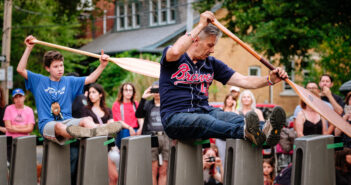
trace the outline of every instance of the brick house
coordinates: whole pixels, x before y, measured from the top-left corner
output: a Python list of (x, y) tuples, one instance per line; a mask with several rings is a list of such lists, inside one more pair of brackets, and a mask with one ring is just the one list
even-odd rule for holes
[[(193, 16), (188, 16), (189, 11), (188, 7), (189, 3), (187, 0), (126, 0), (124, 1), (118, 0), (113, 3), (108, 3), (103, 1), (99, 1), (96, 6), (102, 8), (106, 7), (105, 18), (96, 18), (94, 25), (95, 30), (86, 32), (88, 37), (94, 37), (93, 41), (80, 48), (90, 52), (99, 53), (101, 48), (108, 54), (113, 54), (130, 50), (136, 50), (142, 53), (148, 52), (151, 53), (161, 53), (164, 47), (175, 42), (178, 37), (186, 33), (187, 21), (195, 23), (199, 21), (199, 13), (193, 13)], [(212, 55), (223, 61), (228, 65), (240, 73), (246, 75), (266, 76), (268, 73), (268, 69), (247, 52), (228, 37), (222, 37), (215, 47), (215, 53)], [(253, 91), (257, 103), (271, 103), (283, 106), (287, 113), (287, 115), (291, 115), (299, 101), (297, 94), (292, 90), (290, 86), (282, 82), (270, 88), (266, 87), (259, 89)], [(218, 82), (214, 82), (210, 89), (210, 101), (223, 102), (224, 97), (229, 91), (230, 86), (224, 86)], [(215, 12), (217, 18), (223, 17), (226, 13), (225, 9), (220, 9), (221, 5), (217, 5), (211, 11)], [(293, 81), (295, 77), (293, 71), (288, 70)]]

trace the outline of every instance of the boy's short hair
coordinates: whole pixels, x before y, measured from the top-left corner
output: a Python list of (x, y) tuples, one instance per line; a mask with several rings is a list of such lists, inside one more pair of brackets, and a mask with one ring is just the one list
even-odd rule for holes
[(60, 52), (56, 51), (47, 51), (44, 55), (43, 59), (44, 63), (45, 68), (46, 67), (50, 67), (50, 66), (52, 62), (52, 61), (56, 60), (63, 61), (64, 59), (63, 55)]

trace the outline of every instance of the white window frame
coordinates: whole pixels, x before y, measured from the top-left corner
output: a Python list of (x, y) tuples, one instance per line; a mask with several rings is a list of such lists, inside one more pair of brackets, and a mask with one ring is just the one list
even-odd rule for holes
[[(156, 0), (157, 2), (157, 10), (154, 9), (152, 1), (154, 0), (149, 0), (149, 25), (151, 26), (155, 26), (171, 24), (175, 23), (175, 18), (173, 21), (171, 18), (171, 8), (172, 10), (171, 4), (171, 0), (166, 0), (166, 15), (167, 19), (166, 21), (162, 21), (162, 15), (161, 2), (163, 0)], [(154, 12), (157, 11), (157, 22), (154, 22), (153, 17), (153, 12)]]
[[(117, 5), (116, 12), (117, 31), (121, 31), (126, 30), (136, 29), (140, 28), (140, 23), (138, 26), (137, 21), (137, 16), (141, 16), (140, 15), (136, 10), (136, 4), (139, 2), (128, 2), (122, 5)], [(131, 26), (127, 26), (129, 25), (128, 18), (130, 15), (130, 13), (128, 11), (128, 5), (132, 4), (130, 5), (132, 5), (132, 13), (131, 11), (132, 17), (132, 24)], [(124, 9), (124, 14), (122, 17), (120, 14), (120, 8), (123, 7)], [(124, 27), (121, 26), (120, 18), (123, 17), (124, 25)], [(140, 20), (140, 17), (139, 18)]]
[(304, 69), (302, 71), (303, 77), (310, 77), (310, 70)]
[[(93, 4), (92, 0), (80, 0), (80, 4), (79, 5), (78, 3), (77, 10), (92, 11), (96, 8), (95, 7)], [(88, 7), (83, 8), (83, 6), (85, 3)]]
[[(259, 66), (249, 66), (249, 71), (248, 72), (249, 76), (261, 76), (261, 67)], [(251, 72), (252, 69), (257, 70), (257, 75), (252, 75)]]
[[(283, 91), (279, 94), (282, 96), (297, 96), (297, 95), (293, 89), (289, 84), (284, 81), (283, 80), (282, 86), (283, 84)], [(291, 65), (292, 69), (290, 73), (290, 75), (288, 71), (287, 72), (289, 76), (289, 78), (293, 83), (295, 80), (295, 61), (291, 61)], [(284, 66), (284, 69), (286, 69), (286, 66)]]

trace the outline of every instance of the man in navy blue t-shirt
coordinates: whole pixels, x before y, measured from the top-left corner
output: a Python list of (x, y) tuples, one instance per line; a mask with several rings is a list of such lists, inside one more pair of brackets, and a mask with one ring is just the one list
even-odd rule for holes
[[(266, 140), (266, 136), (259, 127), (259, 120), (257, 115), (252, 111), (246, 114), (245, 121), (243, 117), (231, 112), (223, 112), (222, 110), (211, 107), (208, 103), (208, 89), (214, 79), (224, 84), (235, 85), (247, 89), (252, 89), (274, 84), (280, 82), (282, 78), (288, 77), (286, 72), (282, 68), (277, 68), (269, 73), (267, 77), (244, 76), (236, 72), (221, 61), (209, 55), (214, 52), (214, 47), (221, 33), (216, 27), (208, 23), (216, 19), (212, 12), (207, 11), (201, 14), (199, 24), (190, 32), (179, 38), (173, 46), (168, 46), (164, 50), (161, 62), (160, 87), (161, 107), (161, 115), (164, 128), (168, 136), (174, 139), (217, 138), (246, 138), (257, 145), (262, 145)], [(280, 135), (280, 131), (285, 120), (285, 111), (280, 107), (275, 107), (270, 118), (270, 123), (265, 126), (268, 135), (267, 144), (273, 146), (279, 141)]]

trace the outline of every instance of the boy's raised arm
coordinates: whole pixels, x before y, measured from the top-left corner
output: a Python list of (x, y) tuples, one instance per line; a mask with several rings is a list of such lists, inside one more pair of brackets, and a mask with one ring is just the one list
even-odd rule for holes
[(97, 69), (88, 76), (86, 77), (85, 81), (85, 85), (90, 84), (95, 82), (107, 65), (109, 61), (108, 60), (109, 56), (104, 54), (104, 52), (105, 51), (101, 50), (101, 56), (99, 60), (100, 60), (100, 64)]
[(17, 72), (26, 79), (27, 79), (28, 76), (27, 75), (26, 65), (27, 65), (28, 58), (35, 44), (30, 42), (36, 38), (31, 35), (29, 35), (25, 40), (26, 48), (17, 67)]

